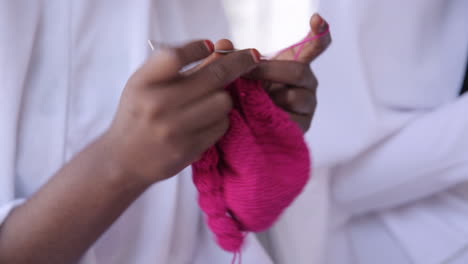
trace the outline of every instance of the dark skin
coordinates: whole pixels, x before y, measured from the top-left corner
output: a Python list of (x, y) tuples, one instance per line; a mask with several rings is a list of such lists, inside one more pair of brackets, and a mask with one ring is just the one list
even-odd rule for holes
[[(294, 60), (298, 47), (289, 50), (280, 54), (269, 61), (262, 61), (258, 67), (243, 77), (259, 80), (263, 80), (265, 88), (274, 102), (289, 114), (292, 120), (296, 122), (304, 132), (307, 132), (311, 124), (317, 103), (316, 96), (316, 90), (318, 86), (318, 82), (309, 65), (326, 50), (331, 43), (331, 35), (329, 33), (316, 40), (305, 45), (297, 61)], [(310, 32), (307, 37), (312, 37), (323, 33), (328, 30), (329, 25), (320, 15), (316, 14), (310, 18)], [(225, 39), (216, 42), (216, 49), (225, 50), (230, 50), (235, 48), (231, 41)], [(222, 54), (213, 54), (197, 69), (206, 65), (220, 57), (225, 56)]]
[[(298, 62), (260, 62), (254, 50), (245, 50), (224, 56), (214, 55), (206, 41), (196, 41), (178, 48), (162, 50), (157, 56), (153, 56), (131, 77), (126, 86), (115, 118), (110, 128), (52, 176), (50, 180), (22, 205), (13, 210), (0, 229), (0, 263), (31, 264), (63, 264), (76, 263), (83, 254), (142, 193), (152, 185), (176, 174), (199, 158), (203, 152), (219, 140), (229, 127), (228, 114), (232, 107), (231, 97), (222, 89), (232, 81), (250, 72), (253, 78), (297, 85), (297, 89), (308, 89), (312, 94), (315, 88), (309, 83), (311, 74), (305, 67), (291, 66), (293, 70), (277, 76), (272, 75)], [(209, 57), (205, 65), (190, 73), (180, 73), (183, 66)]]
[[(273, 61), (263, 63), (254, 71), (251, 77), (261, 80), (266, 80), (266, 88), (274, 102), (288, 112), (292, 120), (296, 122), (305, 132), (310, 128), (317, 104), (316, 93), (318, 85), (318, 81), (310, 68), (310, 64), (327, 49), (331, 42), (331, 36), (328, 32), (327, 34), (316, 40), (307, 44), (302, 51), (297, 61), (293, 61), (298, 48), (297, 47), (275, 57)], [(310, 26), (311, 30), (308, 37), (318, 35), (328, 30), (329, 26), (326, 21), (316, 14), (310, 19)]]

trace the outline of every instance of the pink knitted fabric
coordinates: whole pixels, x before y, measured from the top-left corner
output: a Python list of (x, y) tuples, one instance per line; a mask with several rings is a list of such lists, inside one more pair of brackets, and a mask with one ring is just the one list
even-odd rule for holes
[(223, 138), (213, 147), (208, 150), (199, 161), (193, 164), (193, 174), (195, 184), (199, 192), (199, 204), (206, 215), (209, 226), (216, 236), (218, 244), (224, 249), (231, 252), (239, 252), (242, 246), (245, 233), (249, 231), (258, 232), (270, 227), (285, 209), (299, 195), (309, 178), (311, 165), (309, 153), (303, 137), (303, 133), (299, 126), (291, 120), (288, 114), (274, 104), (263, 88), (261, 82), (239, 79), (226, 88), (230, 91), (234, 101), (234, 108), (230, 114), (230, 128)]

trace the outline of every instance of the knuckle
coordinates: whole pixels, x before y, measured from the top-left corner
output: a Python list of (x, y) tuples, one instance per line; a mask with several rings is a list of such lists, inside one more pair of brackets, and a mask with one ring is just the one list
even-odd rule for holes
[(144, 95), (147, 93), (138, 93), (136, 94), (131, 94), (125, 95), (123, 99), (124, 104), (129, 111), (133, 119), (151, 119), (155, 112), (155, 103), (147, 98), (149, 97)]
[(242, 52), (238, 54), (238, 59), (239, 63), (243, 66), (247, 66), (253, 64), (254, 62), (253, 58), (250, 52)]
[(315, 42), (314, 45), (313, 49), (315, 55), (316, 54), (320, 54), (323, 50), (325, 46), (325, 42), (322, 37), (322, 39), (320, 39), (320, 41)]
[(216, 64), (209, 67), (209, 73), (218, 81), (223, 82), (227, 79), (228, 75), (228, 70), (226, 66), (222, 64)]
[(177, 140), (173, 140), (176, 138), (177, 130), (174, 124), (170, 122), (164, 121), (160, 121), (156, 128), (156, 133), (155, 133), (162, 143), (163, 142), (167, 145), (171, 147), (171, 149), (176, 149), (177, 144)]
[(332, 42), (332, 39), (330, 34), (327, 34), (329, 35), (325, 37), (322, 42), (323, 49), (325, 50), (329, 47)]
[(319, 82), (314, 73), (311, 70), (310, 74), (310, 78), (308, 78), (308, 82), (307, 86), (312, 88), (312, 89), (314, 92), (315, 93), (319, 85)]
[(180, 147), (173, 147), (171, 151), (171, 159), (175, 161), (180, 162), (184, 160), (185, 160), (186, 152)]
[(299, 83), (302, 87), (305, 87), (315, 89), (317, 82), (317, 80), (314, 75), (309, 65), (305, 65), (307, 66), (304, 66), (303, 76)]
[(315, 93), (310, 97), (309, 101), (310, 101), (311, 108), (311, 112), (314, 112), (317, 106), (317, 97)]
[(156, 109), (155, 110), (155, 105), (153, 101), (150, 100), (146, 97), (144, 97), (139, 100), (140, 101), (139, 106), (141, 107), (139, 107), (143, 113), (148, 116), (152, 116), (154, 113)]
[(308, 73), (310, 70), (309, 66), (307, 65), (297, 64), (299, 65), (295, 67), (293, 71), (293, 78), (297, 83), (301, 83), (308, 75)]
[(169, 48), (169, 52), (172, 52), (178, 61), (183, 62), (185, 62), (187, 59), (187, 54), (183, 48), (181, 47), (177, 47), (175, 48)]
[(304, 108), (308, 113), (313, 112), (316, 106), (317, 99), (315, 93), (308, 91), (306, 95), (301, 98), (303, 98), (301, 103), (304, 107)]
[(313, 86), (315, 92), (317, 90), (319, 86), (319, 82), (317, 78), (314, 77), (313, 80)]
[(249, 75), (262, 77), (263, 76), (267, 76), (276, 68), (268, 61), (263, 61), (263, 62), (258, 64), (257, 67), (253, 68)]
[(297, 100), (293, 99), (294, 100), (288, 99), (290, 100), (286, 100), (286, 103), (285, 101), (284, 106), (288, 109), (293, 110), (291, 111), (296, 111), (296, 109), (298, 106)]
[(142, 107), (144, 107), (144, 111), (150, 115), (153, 116), (158, 116), (162, 114), (165, 110), (165, 106), (164, 99), (158, 92), (155, 96), (141, 96), (139, 104), (141, 103)]
[[(170, 137), (172, 133), (172, 129), (170, 125), (164, 122), (160, 122), (162, 123), (159, 123), (156, 130), (156, 135), (157, 133), (158, 137), (165, 141), (167, 141)], [(167, 143), (169, 143), (168, 141)]]
[(200, 41), (199, 41), (193, 45), (192, 50), (193, 48), (192, 52), (195, 54), (208, 54), (207, 48), (204, 42)]
[(218, 93), (217, 94), (215, 99), (219, 107), (222, 112), (227, 113), (231, 110), (233, 106), (233, 102), (231, 97), (228, 92), (223, 91)]
[(295, 90), (288, 90), (287, 95), (287, 100), (288, 104), (292, 106), (302, 102), (303, 101), (304, 101), (303, 97)]
[(308, 114), (312, 115), (314, 114), (317, 107), (317, 100), (315, 96), (313, 96), (310, 100), (308, 104), (308, 106), (309, 106), (307, 110)]

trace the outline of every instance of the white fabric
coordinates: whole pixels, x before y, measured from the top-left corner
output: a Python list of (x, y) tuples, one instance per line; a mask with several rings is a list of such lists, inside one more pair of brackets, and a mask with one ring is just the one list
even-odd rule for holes
[(327, 170), (314, 169), (311, 180), (297, 199), (284, 213), (276, 224), (267, 233), (265, 239), (274, 258), (276, 264), (308, 264), (323, 263), (322, 259), (325, 248), (325, 240), (328, 223), (326, 219), (328, 212), (328, 189), (326, 188), (329, 175)]
[(462, 252), (468, 247), (468, 218), (466, 189), (458, 186), (468, 181), (468, 118), (468, 96), (457, 97), (461, 87), (468, 55), (468, 2), (461, 0), (412, 0), (379, 1), (331, 0), (321, 2), (320, 12), (330, 21), (334, 42), (330, 49), (313, 65), (321, 84), (318, 93), (319, 107), (309, 136), (314, 154), (316, 166), (328, 169), (330, 173), (331, 225), (328, 259), (322, 263), (345, 264), (384, 264), (407, 263), (415, 264), (468, 263), (468, 256)]
[[(68, 160), (107, 128), (114, 115), (122, 89), (131, 73), (146, 59), (150, 52), (146, 44), (147, 38), (171, 44), (195, 38), (222, 38), (228, 33), (220, 2), (216, 0), (193, 1), (187, 0), (140, 0), (100, 1), (86, 0), (74, 1), (52, 0), (44, 1), (6, 0), (0, 2), (0, 122), (2, 126), (0, 133), (0, 224), (20, 199), (26, 199), (37, 190)], [(230, 263), (233, 254), (225, 253), (214, 244), (201, 217), (201, 213), (197, 205), (196, 192), (191, 179), (191, 171), (187, 169), (176, 177), (154, 186), (134, 203), (90, 250), (82, 259), (81, 264), (156, 263), (184, 264), (193, 263)], [(243, 256), (244, 263), (267, 264), (272, 263), (254, 237), (249, 237)]]
[(18, 199), (5, 203), (4, 205), (0, 206), (0, 223), (3, 223), (7, 217), (11, 212), (15, 208), (25, 202), (24, 201), (23, 199)]

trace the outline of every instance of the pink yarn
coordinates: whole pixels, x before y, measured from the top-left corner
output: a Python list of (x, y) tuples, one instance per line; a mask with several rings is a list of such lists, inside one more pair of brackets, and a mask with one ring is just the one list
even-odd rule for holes
[(277, 52), (275, 56), (277, 56), (291, 49), (298, 47), (298, 49), (295, 54), (294, 60), (298, 60), (300, 55), (302, 52), (306, 44), (310, 42), (314, 41), (330, 33), (329, 28), (322, 33), (311, 37), (307, 37), (305, 38), (301, 41), (282, 50), (278, 52)]
[(304, 140), (302, 131), (297, 124), (292, 121), (288, 114), (274, 104), (260, 82), (242, 79), (238, 79), (226, 88), (231, 94), (234, 101), (234, 108), (230, 114), (230, 128), (221, 140), (204, 154), (200, 161), (193, 164), (194, 182), (199, 192), (199, 205), (206, 214), (209, 227), (216, 236), (218, 244), (224, 249), (231, 252), (240, 252), (246, 232), (252, 231), (256, 232), (264, 230), (271, 226), (284, 210), (299, 195), (309, 179), (311, 165), (309, 152)]

